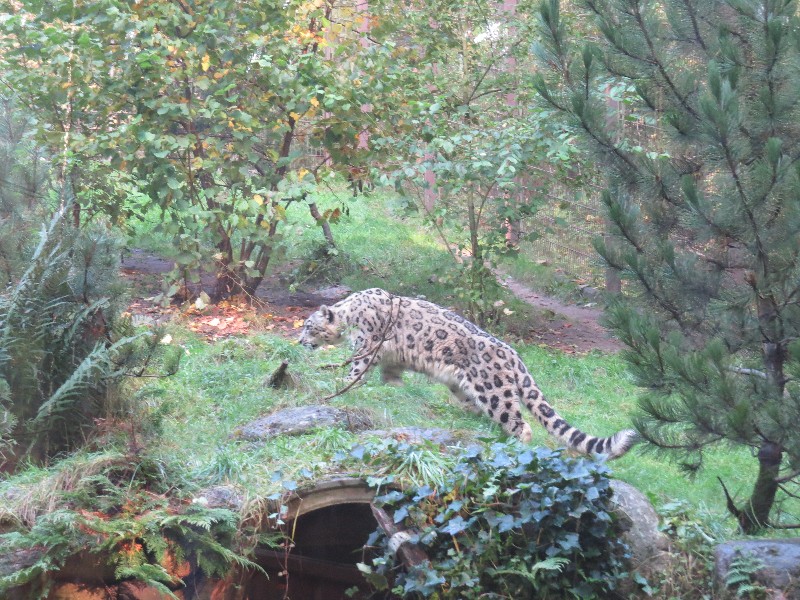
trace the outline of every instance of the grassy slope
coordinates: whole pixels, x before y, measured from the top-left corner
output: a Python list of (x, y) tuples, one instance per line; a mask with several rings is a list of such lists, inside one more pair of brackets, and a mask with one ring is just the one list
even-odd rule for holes
[[(437, 240), (433, 231), (421, 225), (417, 216), (405, 214), (401, 204), (391, 195), (378, 194), (366, 197), (352, 198), (348, 191), (334, 190), (321, 192), (316, 199), (321, 211), (328, 209), (345, 208), (341, 217), (332, 227), (339, 254), (333, 266), (319, 271), (319, 277), (347, 285), (355, 289), (371, 287), (384, 287), (400, 294), (428, 294), (433, 298), (445, 298), (447, 294), (446, 286), (432, 284), (427, 280), (433, 275), (441, 276), (451, 268), (452, 258)], [(305, 261), (323, 242), (321, 230), (307, 213), (295, 209), (289, 216), (286, 239), (291, 239), (291, 244), (286, 250), (285, 261)]]
[[(277, 439), (269, 444), (252, 444), (236, 438), (236, 428), (279, 407), (311, 404), (340, 387), (343, 370), (320, 370), (320, 366), (345, 358), (343, 350), (324, 350), (312, 353), (273, 335), (258, 335), (245, 339), (230, 340), (211, 346), (190, 338), (183, 340), (189, 352), (182, 369), (176, 377), (151, 384), (145, 394), (154, 407), (166, 402), (170, 405), (162, 422), (161, 444), (156, 452), (178, 456), (188, 469), (220, 481), (230, 479), (262, 491), (269, 488), (274, 470), (292, 478), (305, 468), (313, 472), (329, 468), (327, 446), (332, 441), (322, 434)], [(520, 348), (526, 364), (558, 411), (574, 424), (593, 434), (606, 435), (629, 425), (629, 415), (634, 411), (636, 390), (627, 378), (622, 361), (616, 357), (594, 354), (579, 357), (537, 347)], [(677, 499), (722, 516), (725, 510), (716, 475), (722, 476), (733, 493), (745, 494), (752, 481), (754, 462), (746, 452), (721, 449), (708, 454), (708, 468), (693, 481), (687, 480), (665, 457), (636, 450), (612, 464), (615, 475), (639, 487), (657, 506)], [(462, 411), (449, 401), (447, 389), (416, 374), (406, 374), (404, 387), (383, 386), (376, 372), (372, 374), (365, 385), (333, 400), (331, 405), (364, 408), (374, 416), (377, 427), (414, 425), (452, 428), (480, 437), (501, 435), (500, 429), (488, 420)], [(265, 387), (264, 380), (285, 357), (291, 361), (291, 371), (299, 378), (299, 389), (277, 392)], [(534, 444), (553, 446), (553, 440), (534, 423)], [(341, 436), (340, 445), (356, 441), (355, 436)], [(174, 332), (180, 342), (181, 331)]]
[[(329, 468), (330, 446), (345, 446), (356, 438), (348, 435), (328, 436), (322, 434), (280, 439), (265, 445), (250, 444), (235, 438), (235, 428), (278, 407), (312, 403), (341, 386), (342, 370), (320, 370), (320, 365), (344, 359), (345, 350), (309, 353), (292, 343), (270, 335), (259, 335), (209, 346), (176, 331), (176, 338), (183, 338), (189, 352), (183, 369), (174, 379), (153, 383), (147, 392), (154, 406), (167, 401), (172, 407), (164, 421), (161, 452), (180, 455), (189, 469), (222, 480), (230, 478), (260, 489), (268, 487), (273, 471), (279, 469), (288, 477), (308, 468), (311, 473)], [(428, 281), (429, 274), (446, 269), (448, 256), (415, 218), (398, 219), (380, 198), (358, 202), (333, 230), (341, 251), (357, 266), (343, 274), (342, 281), (355, 289), (378, 285), (400, 293), (423, 293), (440, 302), (447, 300), (447, 288), (432, 286)], [(628, 426), (635, 407), (636, 390), (626, 374), (623, 362), (618, 357), (595, 354), (577, 357), (537, 347), (519, 347), (524, 360), (553, 405), (575, 425), (592, 434), (607, 435)], [(692, 482), (663, 456), (637, 450), (612, 465), (615, 474), (647, 493), (657, 506), (676, 499), (721, 518), (726, 510), (716, 477), (720, 475), (735, 495), (744, 496), (752, 485), (755, 462), (745, 451), (720, 448), (708, 455), (706, 469)], [(447, 390), (418, 375), (405, 374), (406, 385), (400, 388), (383, 386), (374, 372), (365, 385), (331, 401), (333, 405), (362, 407), (372, 412), (379, 425), (435, 425), (487, 435), (498, 435), (500, 430), (486, 419), (465, 413), (449, 403)], [(301, 382), (296, 391), (274, 392), (262, 384), (265, 377), (286, 357)], [(302, 256), (319, 236), (318, 230), (302, 218), (288, 226), (295, 234), (304, 233), (287, 258)], [(536, 425), (534, 443), (552, 445), (552, 440)], [(324, 207), (338, 204), (342, 199), (330, 196), (319, 201)]]

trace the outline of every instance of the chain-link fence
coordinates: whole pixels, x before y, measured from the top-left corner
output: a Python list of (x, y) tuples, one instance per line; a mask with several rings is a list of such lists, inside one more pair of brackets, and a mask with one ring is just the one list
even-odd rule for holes
[(536, 167), (529, 172), (527, 178), (529, 183), (523, 187), (523, 193), (539, 205), (538, 212), (521, 222), (521, 235), (532, 234), (537, 238), (530, 243), (530, 250), (538, 259), (549, 263), (576, 277), (593, 277), (600, 273), (596, 255), (592, 245), (592, 239), (603, 234), (603, 220), (599, 197), (601, 188), (586, 177), (577, 172), (565, 178), (556, 174), (554, 169), (546, 167)]
[[(548, 166), (530, 168), (519, 191), (519, 202), (537, 202), (539, 210), (520, 224), (520, 236), (532, 233), (539, 237), (533, 241), (523, 243), (525, 252), (535, 260), (546, 261), (573, 278), (593, 281), (597, 284), (618, 285), (604, 280), (607, 274), (593, 245), (593, 239), (604, 235), (607, 226), (600, 198), (605, 185), (603, 174), (595, 170), (575, 170), (565, 175)], [(609, 100), (610, 113), (618, 115), (611, 119), (609, 125), (616, 128), (630, 152), (662, 152), (664, 144), (661, 131), (653, 119), (630, 113), (623, 104)]]
[(604, 272), (593, 246), (593, 239), (604, 234), (604, 221), (600, 199), (601, 187), (597, 173), (582, 172), (578, 168), (565, 174), (547, 165), (530, 168), (520, 180), (515, 199), (518, 204), (535, 204), (538, 208), (535, 213), (516, 224), (515, 239), (522, 254), (532, 261), (549, 265), (571, 278), (589, 281), (596, 285), (602, 284)]

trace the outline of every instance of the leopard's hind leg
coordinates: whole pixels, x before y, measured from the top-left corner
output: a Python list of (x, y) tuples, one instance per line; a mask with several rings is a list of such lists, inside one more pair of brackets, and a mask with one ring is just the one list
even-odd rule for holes
[(532, 434), (530, 427), (522, 417), (517, 391), (510, 387), (511, 395), (507, 395), (504, 389), (496, 388), (488, 391), (484, 385), (467, 382), (467, 386), (457, 386), (458, 391), (450, 388), (468, 409), (479, 414), (484, 414), (496, 422), (509, 434), (527, 443), (531, 440)]
[(404, 368), (399, 364), (385, 361), (381, 363), (380, 367), (381, 369), (381, 379), (384, 384), (398, 386), (403, 384), (402, 375)]

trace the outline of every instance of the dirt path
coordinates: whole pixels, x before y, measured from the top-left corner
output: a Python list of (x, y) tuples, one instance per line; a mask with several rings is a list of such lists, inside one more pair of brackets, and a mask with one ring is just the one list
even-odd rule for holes
[(567, 352), (580, 353), (596, 350), (607, 352), (616, 352), (622, 348), (622, 344), (611, 336), (609, 332), (597, 322), (603, 313), (600, 309), (583, 307), (562, 303), (557, 299), (533, 290), (505, 274), (499, 274), (499, 281), (519, 299), (542, 311), (551, 318), (532, 324), (530, 333), (532, 341)]
[[(135, 293), (130, 311), (152, 322), (159, 322), (175, 317), (187, 319), (189, 327), (214, 339), (244, 333), (254, 328), (270, 330), (292, 336), (307, 315), (323, 303), (333, 303), (347, 295), (350, 290), (337, 286), (317, 290), (313, 293), (289, 292), (275, 274), (263, 282), (256, 294), (256, 301), (247, 306), (224, 303), (199, 311), (172, 306), (165, 309), (154, 304), (152, 297), (160, 293), (163, 277), (174, 267), (172, 262), (139, 250), (134, 250), (122, 260), (122, 273), (131, 283)], [(583, 353), (593, 350), (616, 352), (622, 347), (598, 322), (602, 312), (598, 309), (568, 305), (554, 298), (533, 290), (503, 273), (498, 273), (498, 277), (511, 293), (541, 311), (543, 318), (531, 324), (529, 331), (525, 336), (529, 341), (573, 353)], [(213, 283), (213, 275), (207, 275), (201, 285), (209, 290)]]

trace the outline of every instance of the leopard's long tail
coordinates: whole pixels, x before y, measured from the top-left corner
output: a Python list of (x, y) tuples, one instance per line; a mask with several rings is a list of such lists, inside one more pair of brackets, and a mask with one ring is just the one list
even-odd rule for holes
[(572, 426), (554, 410), (552, 406), (545, 400), (541, 392), (533, 383), (529, 388), (523, 390), (523, 400), (527, 408), (547, 431), (567, 447), (586, 455), (599, 454), (605, 454), (610, 459), (618, 458), (626, 453), (638, 440), (638, 434), (632, 429), (622, 430), (609, 437), (598, 437), (589, 435)]

